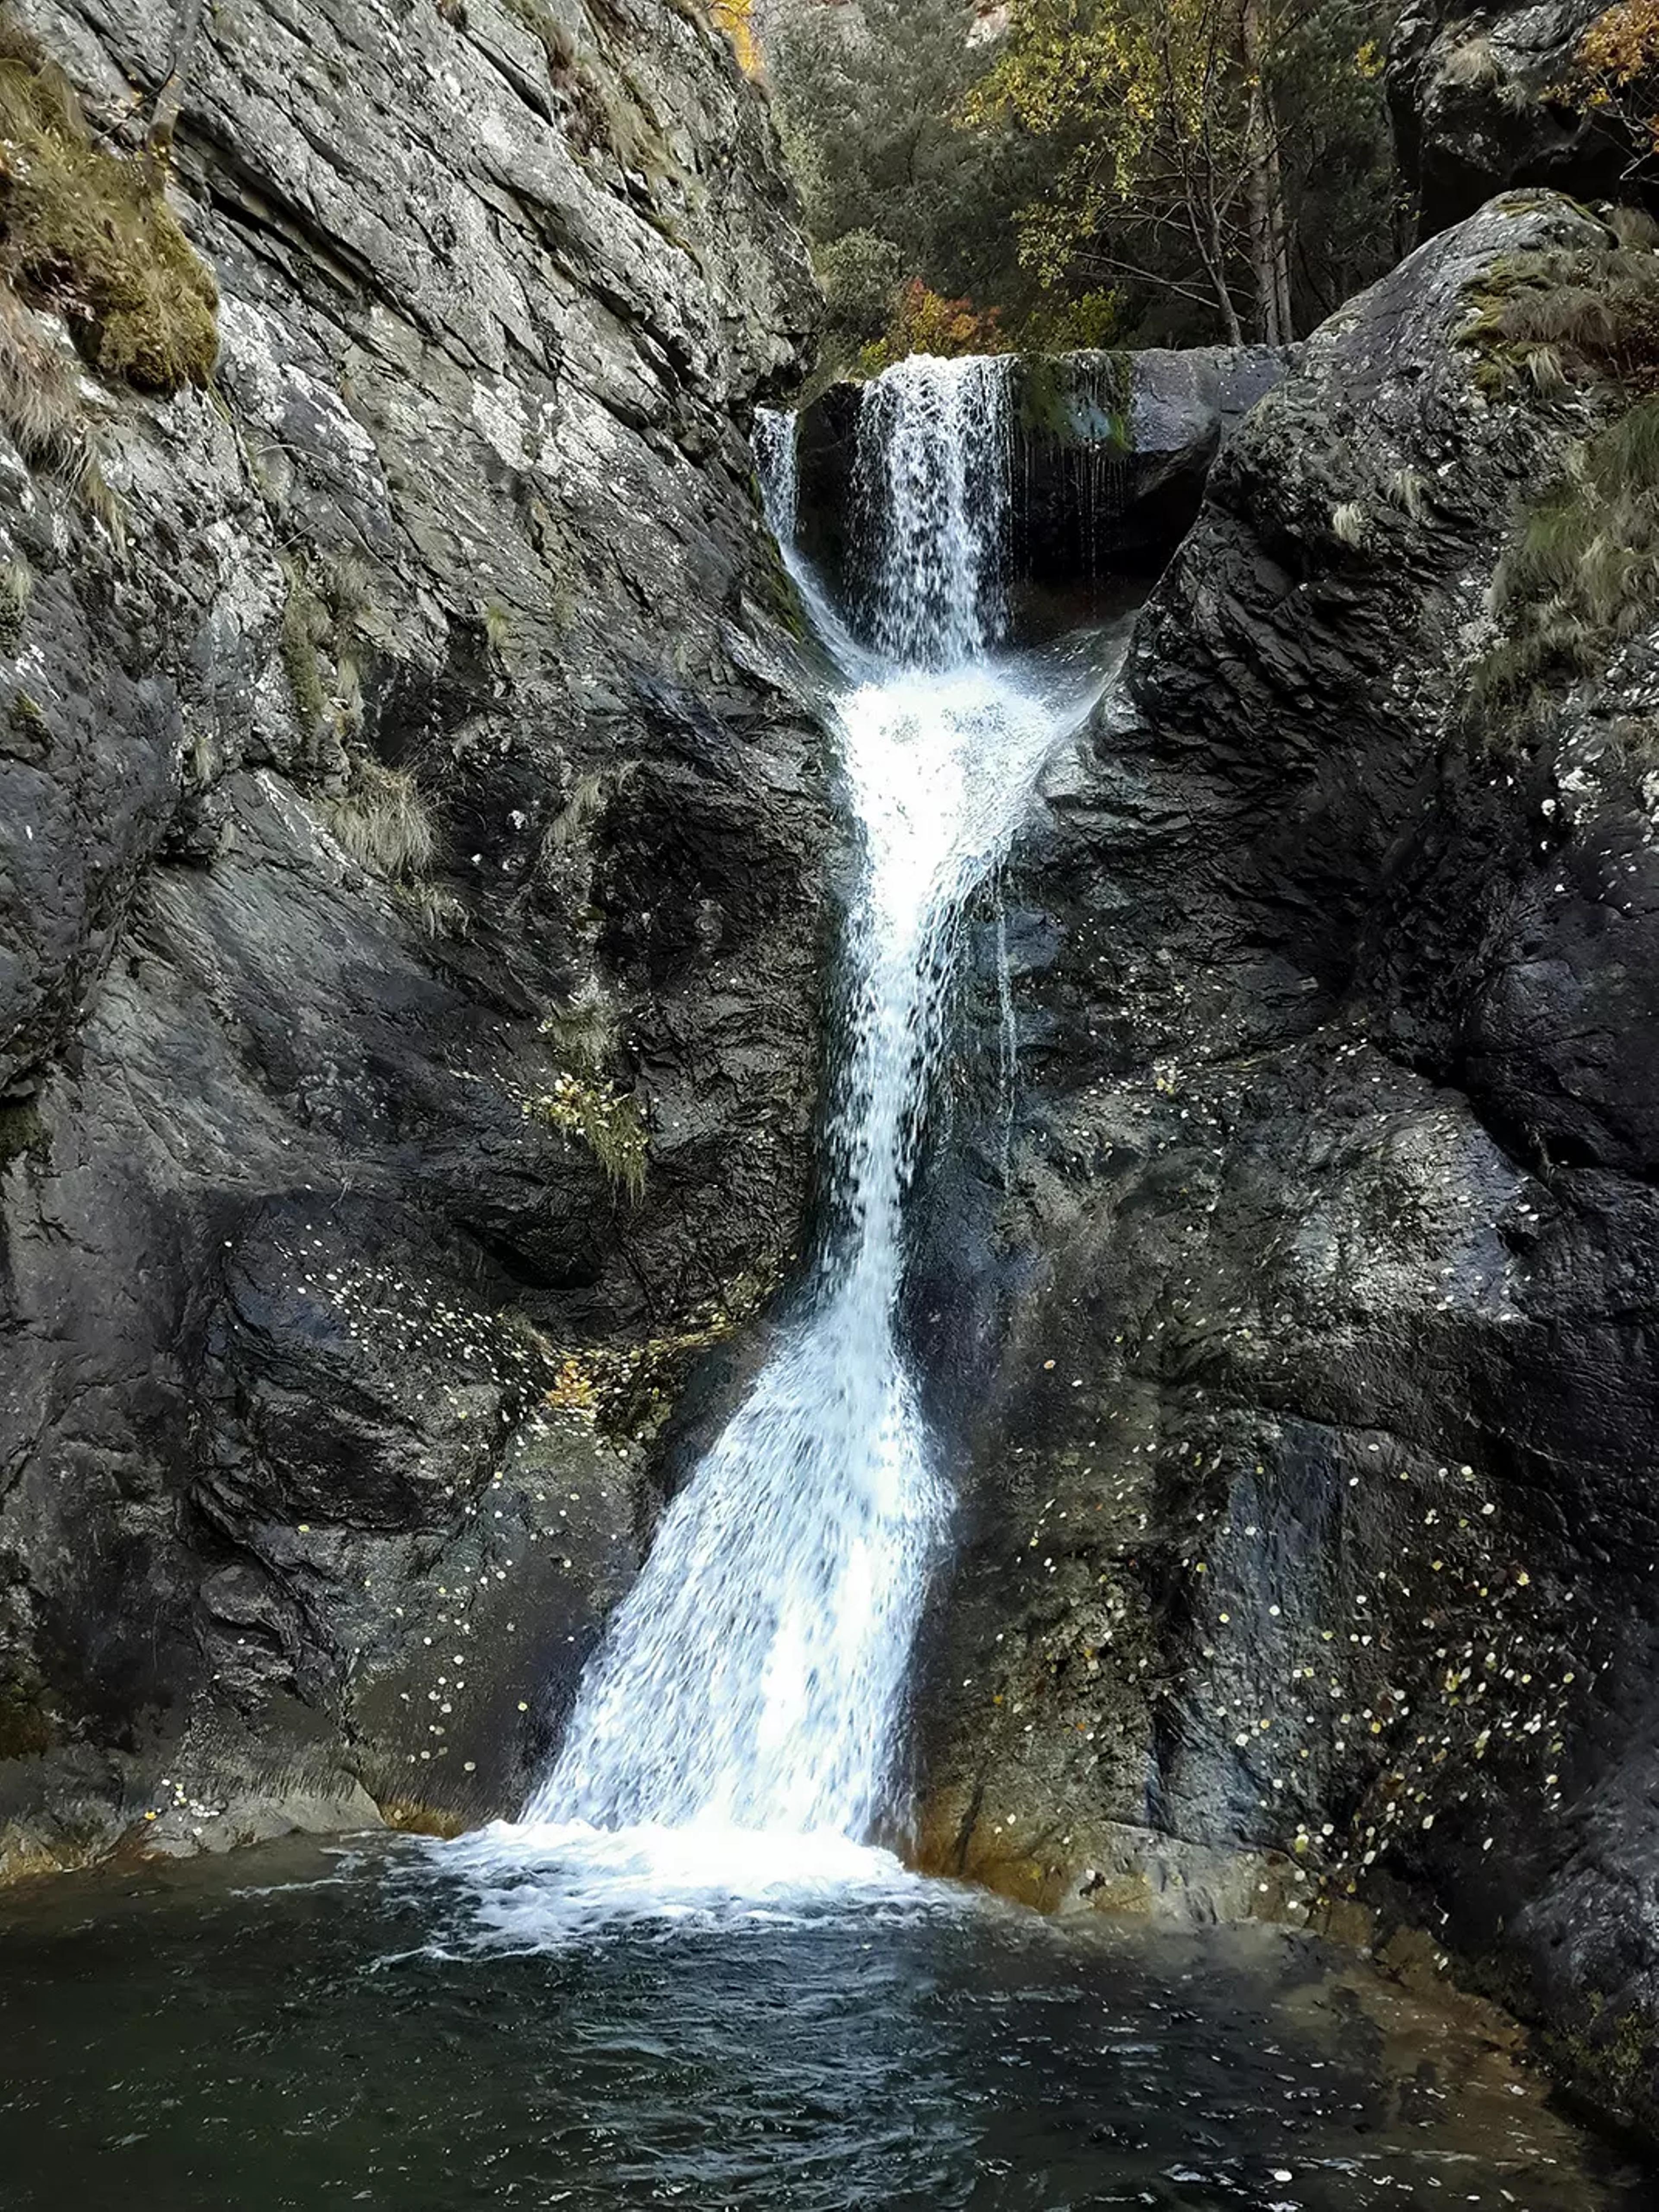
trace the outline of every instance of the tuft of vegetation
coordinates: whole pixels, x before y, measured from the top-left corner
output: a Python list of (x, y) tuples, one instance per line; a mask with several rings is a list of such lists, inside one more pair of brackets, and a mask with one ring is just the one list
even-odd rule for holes
[(777, 1290), (774, 1277), (758, 1273), (738, 1279), (722, 1297), (690, 1310), (676, 1330), (635, 1344), (592, 1346), (568, 1352), (554, 1350), (537, 1331), (538, 1347), (553, 1374), (543, 1401), (547, 1409), (577, 1419), (617, 1440), (646, 1441), (658, 1435), (679, 1400), (690, 1370), (709, 1350), (724, 1341)]
[(550, 1092), (526, 1104), (525, 1113), (580, 1141), (591, 1152), (613, 1185), (625, 1192), (631, 1201), (638, 1202), (645, 1190), (649, 1136), (635, 1099), (613, 1085), (583, 1081), (568, 1073), (556, 1079)]
[(434, 941), (441, 938), (464, 939), (470, 934), (471, 917), (464, 903), (456, 895), (441, 885), (425, 880), (394, 885), (400, 902), (405, 906), (420, 933)]
[(209, 380), (217, 356), (217, 287), (165, 200), (164, 166), (156, 155), (122, 158), (94, 143), (74, 88), (31, 37), (0, 18), (0, 273), (23, 298), (64, 315), (86, 359), (104, 378), (165, 395)]
[(50, 1150), (49, 1134), (37, 1105), (31, 1100), (0, 1103), (0, 1170), (17, 1158), (26, 1157), (46, 1158)]
[(1592, 673), (1611, 651), (1659, 613), (1659, 398), (1648, 398), (1571, 451), (1559, 483), (1522, 520), (1494, 580), (1492, 610), (1506, 629), (1505, 641), (1486, 655), (1476, 672), (1474, 690), (1479, 700), (1526, 699), (1540, 685)]
[[(295, 552), (279, 556), (286, 589), (280, 636), (280, 654), (295, 707), (309, 736), (314, 739), (327, 727), (341, 743), (360, 732), (365, 712), (362, 664), (364, 635), (371, 633), (374, 615), (368, 565), (352, 551), (340, 551), (324, 556)], [(331, 677), (325, 663), (325, 652), (333, 662)]]
[(1489, 33), (1480, 31), (1449, 52), (1440, 73), (1445, 85), (1463, 89), (1489, 88), (1500, 83), (1504, 74)]
[(1390, 501), (1414, 523), (1421, 521), (1425, 507), (1428, 481), (1417, 469), (1407, 466), (1395, 471), (1388, 482), (1387, 491)]
[(619, 1043), (617, 1018), (597, 982), (590, 981), (571, 1000), (568, 1006), (550, 1013), (541, 1024), (540, 1032), (559, 1065), (593, 1074), (604, 1069), (615, 1056)]
[(15, 655), (21, 645), (33, 592), (35, 576), (29, 562), (20, 553), (0, 563), (0, 650)]
[(1458, 343), (1479, 355), (1476, 383), (1492, 398), (1512, 398), (1527, 387), (1547, 398), (1562, 395), (1574, 385), (1610, 380), (1633, 395), (1659, 392), (1659, 255), (1632, 240), (1642, 226), (1627, 219), (1618, 230), (1610, 228), (1607, 246), (1543, 250), (1504, 257), (1495, 263), (1472, 297), (1472, 314), (1458, 334)]
[(491, 598), (482, 604), (479, 618), (488, 646), (498, 655), (505, 654), (512, 636), (512, 617), (509, 611), (500, 600)]
[(1368, 519), (1364, 507), (1359, 501), (1350, 501), (1339, 503), (1332, 508), (1331, 532), (1340, 544), (1353, 549), (1364, 547), (1368, 533)]
[(310, 586), (303, 561), (284, 556), (282, 564), (288, 587), (281, 628), (280, 653), (296, 708), (308, 730), (315, 731), (326, 720), (330, 698), (323, 677), (320, 649), (331, 631), (326, 609)]
[(327, 803), (328, 821), (339, 844), (359, 864), (397, 884), (412, 884), (423, 875), (436, 854), (436, 839), (429, 815), (411, 776), (361, 757), (354, 761), (351, 781), (343, 797)]
[(550, 83), (563, 112), (572, 143), (584, 155), (609, 151), (625, 169), (652, 179), (666, 173), (671, 165), (666, 144), (633, 83), (625, 79), (621, 88), (612, 86), (586, 63), (571, 32), (542, 0), (504, 0), (508, 9), (541, 46), (546, 58)]
[(50, 726), (43, 708), (30, 693), (21, 689), (15, 693), (7, 708), (7, 722), (12, 740), (28, 757), (44, 757), (50, 742)]
[(29, 466), (60, 485), (98, 518), (118, 544), (122, 535), (119, 507), (103, 476), (96, 440), (82, 407), (79, 374), (72, 358), (48, 336), (12, 289), (0, 278), (0, 422)]

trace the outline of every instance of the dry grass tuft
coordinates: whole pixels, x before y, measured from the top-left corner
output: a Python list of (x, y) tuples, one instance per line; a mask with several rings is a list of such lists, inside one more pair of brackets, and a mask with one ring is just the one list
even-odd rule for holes
[(590, 981), (570, 1001), (568, 1006), (549, 1015), (541, 1024), (540, 1033), (557, 1062), (563, 1067), (592, 1073), (603, 1070), (616, 1055), (619, 1042), (617, 1017), (597, 983)]
[(211, 273), (193, 250), (163, 196), (163, 169), (155, 157), (120, 158), (93, 143), (74, 88), (30, 37), (9, 24), (0, 42), (0, 272), (27, 299), (64, 314), (86, 358), (105, 378), (166, 395), (209, 379), (217, 355), (216, 287)]
[(390, 769), (370, 759), (355, 760), (351, 781), (343, 797), (328, 803), (329, 823), (341, 847), (363, 866), (396, 884), (410, 884), (423, 876), (436, 855), (436, 838), (428, 813), (411, 776), (403, 771)]
[(121, 535), (118, 507), (103, 477), (96, 441), (82, 402), (79, 374), (72, 356), (53, 341), (16, 295), (0, 279), (0, 422), (28, 465), (65, 488), (92, 512), (118, 542)]
[(649, 1137), (635, 1099), (611, 1085), (585, 1082), (567, 1074), (559, 1076), (550, 1093), (526, 1104), (525, 1113), (582, 1142), (593, 1155), (611, 1182), (637, 1204), (645, 1191)]
[(1475, 696), (1485, 701), (1528, 699), (1540, 684), (1583, 677), (1601, 665), (1608, 653), (1659, 615), (1659, 399), (1648, 399), (1572, 450), (1558, 484), (1523, 519), (1493, 580), (1492, 609), (1509, 633), (1475, 672)]
[[(1495, 264), (1473, 296), (1471, 317), (1459, 334), (1459, 343), (1480, 356), (1476, 380), (1490, 398), (1512, 398), (1527, 388), (1550, 398), (1564, 394), (1571, 386), (1610, 379), (1634, 395), (1659, 391), (1659, 256), (1644, 245), (1623, 242), (1613, 228), (1604, 248), (1552, 249), (1507, 257)], [(1633, 217), (1623, 228), (1640, 228)]]
[(1479, 33), (1455, 49), (1448, 57), (1440, 72), (1443, 83), (1462, 89), (1480, 89), (1495, 86), (1502, 81), (1504, 73), (1489, 33)]
[(0, 563), (0, 652), (15, 656), (21, 643), (33, 598), (35, 580), (33, 570), (26, 557), (18, 553)]

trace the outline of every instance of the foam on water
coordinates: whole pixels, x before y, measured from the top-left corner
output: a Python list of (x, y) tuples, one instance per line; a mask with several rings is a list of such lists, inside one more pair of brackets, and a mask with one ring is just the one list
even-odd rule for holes
[[(854, 1904), (866, 1911), (915, 1914), (977, 1908), (980, 1899), (912, 1874), (891, 1853), (835, 1833), (776, 1834), (701, 1821), (681, 1828), (651, 1823), (610, 1831), (580, 1824), (500, 1824), (430, 1852), (446, 1878), (460, 1883), (461, 1911), (441, 1923), (432, 1948), (452, 1956), (495, 1952), (562, 1952), (605, 1936), (670, 1936), (685, 1925), (803, 1924)], [(412, 1893), (430, 1898), (426, 1881), (412, 1861), (407, 1869)]]
[[(897, 1864), (863, 1842), (892, 1812), (905, 1681), (927, 1583), (945, 1534), (947, 1498), (897, 1329), (906, 1269), (905, 1210), (942, 1054), (965, 906), (1005, 852), (1046, 758), (1091, 704), (1098, 680), (1049, 686), (988, 654), (1006, 621), (1002, 582), (1008, 476), (1006, 364), (913, 360), (867, 389), (856, 474), (877, 537), (867, 648), (855, 647), (793, 551), (798, 489), (793, 423), (766, 419), (757, 440), (770, 515), (846, 680), (835, 716), (845, 799), (858, 834), (860, 865), (847, 921), (841, 1047), (826, 1120), (828, 1221), (798, 1307), (747, 1399), (665, 1516), (650, 1558), (589, 1669), (562, 1747), (514, 1831), (494, 1830), (482, 1848), (538, 1863), (574, 1912), (725, 1896), (798, 1898), (823, 1885), (890, 1885)], [(549, 1909), (516, 1887), (508, 1917)]]

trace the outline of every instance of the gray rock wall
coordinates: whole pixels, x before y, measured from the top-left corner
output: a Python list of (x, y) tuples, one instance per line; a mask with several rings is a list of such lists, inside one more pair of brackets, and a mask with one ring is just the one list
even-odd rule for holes
[(1399, 13), (1389, 45), (1387, 92), (1406, 185), (1416, 195), (1422, 231), (1426, 235), (1467, 217), (1494, 194), (1516, 186), (1543, 185), (1591, 199), (1631, 198), (1635, 164), (1620, 132), (1571, 95), (1578, 75), (1576, 58), (1583, 33), (1606, 9), (1607, 0), (1543, 0), (1536, 5), (1467, 7), (1450, 0), (1413, 0)]
[[(0, 441), (0, 562), (27, 558), (34, 586), (0, 690), (0, 1869), (74, 1860), (127, 1833), (161, 1849), (371, 1813), (447, 1821), (508, 1809), (555, 1731), (599, 1620), (634, 1571), (661, 1474), (658, 1435), (690, 1365), (763, 1299), (797, 1245), (816, 1097), (827, 821), (818, 740), (789, 687), (789, 602), (757, 509), (745, 432), (752, 406), (799, 375), (815, 299), (765, 106), (696, 15), (659, 0), (241, 0), (209, 11), (175, 131), (173, 200), (222, 289), (216, 386), (162, 401), (83, 380), (123, 541)], [(172, 64), (176, 11), (163, 0), (32, 0), (18, 9), (81, 86), (93, 124), (130, 143)], [(411, 862), (364, 816), (410, 777), (436, 842)], [(642, 1195), (624, 1187), (640, 1127), (649, 1135)], [(526, 1108), (562, 1095), (565, 1127)]]
[[(1122, 688), (1053, 779), (1012, 872), (1007, 936), (1028, 1096), (1010, 1136), (993, 1115), (952, 1156), (935, 1200), (917, 1318), (935, 1375), (975, 1379), (939, 1408), (961, 1440), (963, 1543), (923, 1698), (925, 1858), (1046, 1902), (1212, 1905), (1219, 1889), (1263, 1912), (1345, 1927), (1355, 1908), (1406, 1917), (1553, 2034), (1555, 2053), (1605, 2106), (1654, 2119), (1659, 1948), (1650, 1902), (1659, 1854), (1653, 1441), (1659, 1430), (1653, 1103), (1659, 1091), (1659, 896), (1651, 732), (1655, 638), (1644, 628), (1538, 725), (1471, 696), (1470, 672), (1495, 634), (1486, 595), (1510, 532), (1607, 404), (1593, 389), (1492, 397), (1462, 332), (1496, 259), (1612, 243), (1583, 211), (1547, 195), (1501, 201), (1434, 241), (1312, 337), (1298, 369), (1249, 416), (1212, 474), (1202, 515), (1139, 619)], [(961, 1256), (971, 1214), (999, 1277), (979, 1284)]]

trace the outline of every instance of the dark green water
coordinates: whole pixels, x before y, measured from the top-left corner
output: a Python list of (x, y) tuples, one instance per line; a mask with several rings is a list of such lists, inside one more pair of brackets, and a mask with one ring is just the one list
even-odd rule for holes
[(1340, 1954), (1267, 1931), (1180, 1936), (1097, 1922), (1063, 1927), (946, 1889), (890, 1878), (739, 1903), (572, 1914), (568, 1867), (386, 1843), (350, 1852), (286, 1845), (226, 1863), (50, 1881), (0, 1901), (0, 2205), (21, 2208), (259, 2212), (350, 2204), (426, 2212), (426, 2208), (762, 2208), (775, 2212), (1073, 2212), (1115, 2206), (1209, 2212), (1638, 2211), (1656, 2195), (1548, 2111), (1535, 2084), (1464, 2021), (1413, 2003)]

